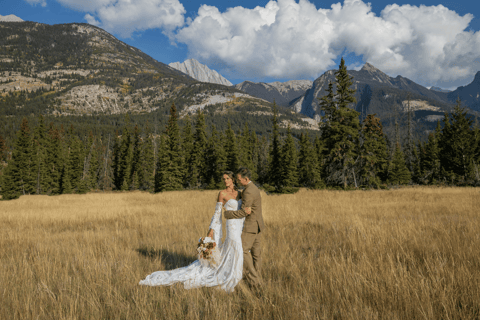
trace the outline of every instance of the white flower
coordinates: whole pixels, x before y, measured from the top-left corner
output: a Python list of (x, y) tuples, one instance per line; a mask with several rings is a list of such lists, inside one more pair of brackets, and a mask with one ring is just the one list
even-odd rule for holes
[(213, 242), (213, 241), (211, 237), (207, 237), (204, 239), (204, 243), (209, 243)]

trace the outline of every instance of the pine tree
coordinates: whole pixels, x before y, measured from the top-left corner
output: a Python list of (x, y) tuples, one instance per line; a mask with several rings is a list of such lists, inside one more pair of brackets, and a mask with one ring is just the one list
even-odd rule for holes
[(85, 186), (87, 190), (97, 189), (98, 176), (99, 168), (99, 160), (97, 148), (97, 139), (94, 137), (92, 132), (90, 131), (86, 149), (88, 153), (86, 157), (85, 164), (84, 172), (85, 178)]
[(35, 172), (36, 174), (33, 152), (32, 139), (30, 135), (30, 130), (27, 119), (23, 118), (20, 129), (17, 133), (17, 137), (12, 154), (12, 158), (9, 162), (7, 167), (8, 169), (5, 174), (4, 187), (7, 191), (4, 195), (4, 199), (12, 199), (22, 195), (35, 193), (36, 189), (35, 178)]
[(21, 194), (20, 190), (20, 186), (18, 182), (15, 178), (15, 176), (18, 172), (18, 168), (16, 168), (16, 164), (11, 160), (7, 167), (3, 171), (2, 177), (1, 194), (3, 200), (9, 200), (18, 198)]
[(70, 181), (73, 191), (80, 191), (77, 189), (81, 186), (85, 188), (83, 180), (84, 180), (85, 156), (84, 146), (82, 142), (76, 134), (71, 140), (70, 151), (68, 157), (68, 168)]
[(161, 192), (165, 190), (163, 190), (164, 182), (164, 178), (168, 169), (168, 165), (170, 160), (168, 153), (168, 145), (166, 136), (162, 135), (160, 138), (160, 142), (158, 148), (157, 165), (156, 163), (155, 179), (154, 192)]
[(120, 189), (124, 191), (129, 190), (131, 183), (131, 175), (133, 152), (133, 145), (130, 133), (128, 129), (128, 121), (125, 127), (124, 127), (118, 150), (118, 165), (117, 172), (118, 176), (117, 181), (120, 185)]
[(212, 125), (211, 135), (208, 142), (207, 157), (207, 169), (208, 167), (207, 181), (209, 181), (208, 188), (212, 189), (223, 188), (222, 173), (226, 170), (227, 162), (227, 156), (223, 144), (222, 138), (216, 129), (215, 125)]
[(43, 116), (41, 115), (39, 116), (38, 125), (34, 130), (33, 141), (33, 150), (35, 166), (36, 193), (37, 194), (43, 194), (47, 193), (50, 182), (51, 177), (48, 173), (47, 166), (47, 145), (46, 130)]
[(208, 183), (207, 179), (206, 156), (207, 141), (206, 128), (204, 116), (203, 112), (200, 110), (198, 110), (197, 115), (195, 126), (194, 138), (194, 142), (192, 156), (192, 164), (194, 164), (192, 177), (193, 187), (198, 188)]
[[(116, 176), (114, 171), (116, 167), (115, 164), (115, 155), (113, 151), (111, 156), (110, 153), (111, 137), (109, 133), (106, 147), (103, 143), (99, 154), (100, 163), (98, 187), (103, 191), (115, 189), (115, 178)], [(117, 138), (114, 139), (118, 140)]]
[(2, 136), (0, 134), (0, 163), (6, 161), (7, 159), (7, 147), (6, 142)]
[(48, 143), (47, 152), (47, 174), (50, 178), (49, 182), (50, 184), (48, 188), (50, 193), (55, 195), (61, 193), (60, 188), (61, 179), (61, 175), (64, 163), (63, 154), (62, 142), (62, 138), (58, 129), (53, 127), (53, 124), (50, 124), (47, 139)]
[(297, 152), (294, 139), (291, 133), (290, 123), (287, 129), (287, 136), (284, 144), (282, 148), (282, 156), (281, 167), (282, 177), (281, 188), (281, 192), (290, 193), (297, 190), (293, 187), (298, 187), (298, 163)]
[(325, 114), (322, 135), (322, 139), (325, 140), (326, 153), (325, 158), (325, 174), (326, 179), (329, 183), (334, 185), (339, 184), (346, 188), (351, 180), (355, 180), (355, 176), (353, 168), (358, 155), (358, 143), (360, 127), (359, 118), (359, 113), (353, 109), (348, 107), (351, 104), (356, 102), (354, 95), (356, 89), (351, 89), (353, 76), (348, 75), (344, 60), (342, 57), (338, 72), (336, 70), (336, 94), (333, 93), (333, 84), (329, 83), (326, 96), (322, 97), (320, 105)]
[(253, 142), (251, 139), (250, 130), (246, 121), (242, 135), (241, 134), (240, 139), (239, 162), (239, 166), (246, 167), (249, 169), (253, 176), (254, 171), (256, 175), (256, 172), (254, 162), (254, 151), (255, 153)]
[(437, 135), (431, 132), (428, 137), (428, 141), (425, 146), (424, 155), (422, 159), (423, 178), (425, 179), (427, 183), (431, 184), (435, 184), (439, 180), (441, 171), (440, 172), (440, 168), (439, 147), (437, 139)]
[(267, 183), (272, 186), (279, 192), (281, 187), (282, 182), (282, 178), (281, 161), (282, 161), (281, 148), (279, 131), (278, 118), (278, 109), (274, 100), (273, 106), (272, 133), (269, 156), (269, 163), (268, 168)]
[(441, 155), (440, 160), (442, 168), (446, 177), (453, 182), (456, 180), (463, 183), (474, 177), (474, 157), (475, 151), (474, 136), (474, 132), (471, 127), (473, 122), (471, 119), (467, 118), (465, 108), (461, 107), (461, 100), (457, 98), (457, 102), (451, 115), (445, 114), (444, 123), (444, 127), (442, 131), (442, 138), (440, 142)]
[(239, 166), (245, 167), (249, 169), (251, 173), (251, 180), (257, 180), (258, 178), (257, 170), (258, 154), (258, 147), (257, 138), (254, 131), (250, 132), (249, 127), (247, 122), (246, 122), (242, 133), (240, 137), (240, 141), (239, 160)]
[[(123, 178), (120, 173), (121, 173), (120, 168), (121, 159), (120, 158), (120, 146), (121, 142), (120, 138), (116, 132), (115, 137), (115, 141), (113, 146), (112, 155), (112, 163), (113, 179), (113, 183), (115, 187), (116, 190), (120, 190), (123, 182)], [(105, 178), (107, 170), (105, 168), (104, 173), (104, 178)]]
[(411, 178), (411, 174), (406, 165), (404, 155), (402, 151), (399, 143), (397, 143), (395, 149), (392, 161), (390, 164), (390, 167), (388, 179), (391, 184), (405, 184), (409, 183)]
[[(325, 164), (325, 156), (326, 150), (324, 141), (318, 136), (316, 136), (314, 142), (314, 146), (318, 164), (318, 173), (320, 177), (323, 177), (324, 172), (325, 172), (324, 168)], [(322, 180), (322, 184), (324, 183)]]
[(70, 194), (74, 192), (74, 189), (71, 182), (70, 161), (69, 154), (65, 159), (61, 173), (60, 182), (60, 193), (63, 194)]
[(448, 112), (444, 112), (443, 127), (440, 135), (438, 141), (439, 155), (441, 170), (440, 168), (441, 173), (440, 174), (441, 178), (446, 182), (453, 182), (454, 178), (454, 174), (450, 165), (450, 157), (454, 157), (454, 150), (450, 144), (453, 138), (453, 132), (451, 128), (450, 118), (449, 117)]
[(269, 175), (268, 177), (270, 158), (269, 160), (269, 154), (270, 146), (266, 136), (264, 134), (258, 144), (258, 149), (257, 166), (256, 164), (258, 179), (259, 183), (263, 184), (270, 180), (269, 179)]
[(257, 181), (259, 177), (258, 172), (258, 167), (260, 154), (259, 141), (255, 131), (251, 131), (249, 140), (250, 146), (249, 154), (252, 163), (251, 174), (252, 175), (251, 180), (256, 181)]
[(161, 166), (163, 171), (161, 174), (162, 178), (159, 187), (160, 191), (169, 191), (182, 189), (183, 176), (182, 165), (182, 160), (180, 150), (180, 134), (176, 112), (176, 108), (173, 103), (170, 110), (170, 115), (166, 129), (166, 149), (164, 149), (164, 157)]
[(315, 147), (312, 144), (308, 135), (307, 131), (304, 135), (302, 132), (300, 139), (299, 162), (298, 170), (299, 174), (299, 185), (305, 187), (315, 189), (321, 187), (320, 172), (318, 165), (318, 159)]
[[(131, 189), (138, 189), (140, 184), (139, 180), (141, 179), (142, 171), (141, 167), (142, 161), (142, 152), (143, 148), (140, 128), (136, 124), (134, 128), (133, 139), (132, 164), (131, 175), (130, 179), (132, 182)], [(135, 180), (134, 178), (135, 175)]]
[(424, 174), (424, 170), (422, 165), (423, 153), (424, 147), (422, 142), (418, 141), (417, 145), (414, 147), (413, 152), (414, 163), (413, 164), (412, 179), (413, 182), (419, 184), (424, 183), (424, 181), (422, 181), (422, 177)]
[(228, 121), (228, 128), (226, 131), (226, 137), (225, 150), (227, 158), (227, 170), (234, 172), (236, 172), (238, 169), (240, 165), (238, 154), (238, 150), (236, 136), (231, 126), (230, 121)]
[(139, 179), (140, 189), (145, 190), (152, 192), (154, 191), (154, 186), (155, 168), (156, 162), (155, 164), (154, 147), (154, 136), (147, 127), (146, 136), (146, 142), (144, 145), (143, 151), (142, 153), (143, 155), (140, 168), (141, 172)]
[(362, 137), (363, 143), (360, 149), (361, 160), (360, 163), (360, 168), (361, 184), (370, 187), (379, 188), (384, 176), (388, 162), (387, 146), (383, 129), (380, 119), (374, 115), (369, 115), (365, 118), (362, 130)]
[(477, 186), (480, 185), (480, 124), (477, 117), (475, 119), (473, 131), (475, 144), (474, 151), (474, 159), (473, 164), (474, 166), (473, 171), (474, 169), (474, 174)]
[(407, 108), (407, 135), (404, 143), (405, 149), (404, 155), (405, 154), (406, 165), (410, 172), (413, 172), (414, 161), (415, 161), (414, 155), (414, 151), (415, 147), (413, 134), (414, 130), (414, 123), (413, 118), (414, 114), (410, 104), (410, 96), (408, 93)]
[(185, 165), (184, 176), (183, 180), (184, 182), (184, 188), (192, 188), (196, 183), (197, 178), (198, 174), (196, 166), (193, 155), (194, 145), (194, 138), (192, 130), (192, 126), (190, 118), (187, 116), (185, 119), (185, 124), (183, 128), (182, 135), (182, 147), (183, 157)]

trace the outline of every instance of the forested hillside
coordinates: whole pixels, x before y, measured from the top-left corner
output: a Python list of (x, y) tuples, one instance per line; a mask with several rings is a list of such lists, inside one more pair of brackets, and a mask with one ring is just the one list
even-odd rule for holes
[[(407, 135), (400, 135), (398, 120), (394, 139), (387, 139), (380, 120), (374, 113), (362, 118), (359, 112), (348, 106), (355, 103), (355, 91), (352, 87), (353, 78), (348, 74), (343, 59), (335, 75), (335, 86), (331, 81), (319, 104), (325, 116), (320, 131), (293, 131), (288, 119), (282, 119), (275, 104), (264, 129), (265, 135), (259, 136), (250, 126), (243, 113), (236, 125), (244, 125), (241, 131), (235, 131), (229, 118), (225, 122), (207, 124), (206, 112), (219, 112), (215, 106), (205, 108), (205, 113), (199, 109), (193, 114), (185, 113), (182, 122), (175, 104), (171, 104), (168, 114), (161, 123), (156, 119), (143, 129), (126, 114), (121, 123), (103, 123), (96, 132), (75, 131), (73, 122), (68, 127), (50, 122), (41, 114), (33, 127), (25, 116), (10, 148), (0, 136), (1, 164), (1, 193), (3, 199), (14, 199), (23, 194), (46, 194), (81, 193), (97, 190), (146, 190), (152, 192), (203, 188), (214, 189), (222, 187), (221, 176), (225, 170), (236, 171), (241, 165), (250, 168), (251, 178), (269, 192), (287, 193), (296, 192), (299, 187), (316, 188), (386, 188), (391, 185), (415, 184), (480, 185), (480, 126), (468, 117), (459, 99), (451, 113), (445, 113), (425, 143), (414, 138), (412, 124), (413, 112), (407, 112)], [(279, 130), (282, 121), (287, 125), (286, 133)]]

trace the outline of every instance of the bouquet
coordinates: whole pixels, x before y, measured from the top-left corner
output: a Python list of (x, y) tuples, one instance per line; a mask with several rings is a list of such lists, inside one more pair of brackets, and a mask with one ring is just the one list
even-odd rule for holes
[(208, 237), (203, 237), (199, 239), (197, 247), (198, 258), (202, 265), (216, 266), (220, 259), (220, 255), (219, 251), (215, 242), (212, 238)]

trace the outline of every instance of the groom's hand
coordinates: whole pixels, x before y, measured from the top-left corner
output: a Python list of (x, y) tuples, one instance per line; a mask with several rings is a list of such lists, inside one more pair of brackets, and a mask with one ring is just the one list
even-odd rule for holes
[(251, 207), (246, 207), (244, 208), (245, 214), (246, 212), (249, 216), (251, 213)]

